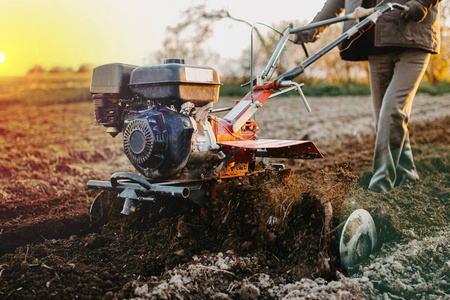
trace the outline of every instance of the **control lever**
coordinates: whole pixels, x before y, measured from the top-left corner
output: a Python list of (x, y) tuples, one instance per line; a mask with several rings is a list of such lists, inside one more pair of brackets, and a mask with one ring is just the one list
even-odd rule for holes
[(280, 86), (285, 87), (294, 87), (294, 89), (298, 91), (303, 101), (308, 112), (311, 112), (311, 109), (305, 96), (301, 88), (302, 85), (303, 87), (303, 83), (301, 86), (299, 83), (291, 81), (281, 81), (280, 84)]

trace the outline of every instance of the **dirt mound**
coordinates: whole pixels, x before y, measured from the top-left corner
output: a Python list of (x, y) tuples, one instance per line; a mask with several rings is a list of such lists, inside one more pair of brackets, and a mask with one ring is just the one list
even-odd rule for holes
[[(317, 276), (331, 273), (324, 264), (326, 244), (323, 225), (327, 217), (324, 207), (318, 198), (309, 193), (306, 184), (304, 192), (300, 192), (295, 175), (292, 180), (281, 182), (275, 178), (263, 179), (257, 185), (245, 183), (237, 186), (231, 183), (219, 186), (215, 200), (210, 204), (210, 208), (200, 215), (196, 213), (195, 207), (175, 202), (139, 208), (132, 217), (119, 216), (120, 205), (115, 195), (109, 194), (104, 196), (105, 204), (112, 208), (100, 223), (94, 224), (98, 232), (62, 239), (46, 240), (42, 243), (18, 248), (15, 253), (4, 255), (0, 261), (2, 268), (0, 293), (6, 296), (72, 298), (79, 294), (88, 297), (100, 297), (113, 294), (119, 298), (128, 298), (139, 294), (136, 290), (160, 286), (169, 275), (177, 277), (168, 280), (170, 288), (178, 277), (176, 269), (196, 268), (200, 271), (216, 273), (209, 264), (212, 259), (224, 269), (218, 273), (226, 277), (217, 276), (211, 278), (203, 272), (204, 286), (199, 278), (188, 279), (196, 283), (196, 291), (188, 295), (188, 287), (182, 290), (169, 288), (160, 292), (160, 296), (166, 294), (172, 297), (180, 293), (185, 298), (196, 298), (204, 293), (204, 288), (212, 284), (218, 288), (221, 281), (225, 291), (231, 280), (243, 281), (234, 294), (240, 297), (252, 297), (259, 293), (268, 297), (272, 294), (289, 294), (293, 287), (280, 287), (278, 291), (268, 291), (272, 283), (283, 284), (298, 281), (305, 277)], [(311, 280), (303, 283), (312, 290), (328, 290), (327, 282)], [(254, 288), (251, 283), (255, 274), (267, 280)], [(200, 264), (196, 267), (188, 267), (198, 260)], [(221, 290), (211, 290), (213, 297)], [(217, 261), (223, 258), (223, 264)]]
[[(361, 290), (371, 296), (378, 297), (378, 269), (371, 265), (355, 271), (355, 279), (343, 276), (337, 252), (338, 232), (342, 224), (341, 218), (350, 212), (355, 198), (358, 204), (371, 211), (382, 229), (386, 245), (373, 260), (386, 266), (385, 253), (404, 251), (401, 247), (395, 249), (395, 243), (407, 243), (417, 239), (418, 248), (428, 251), (423, 245), (434, 240), (427, 234), (448, 223), (448, 175), (449, 117), (437, 121), (411, 124), (411, 138), (421, 181), (398, 188), (390, 194), (369, 195), (364, 191), (371, 171), (366, 169), (371, 162), (374, 136), (369, 133), (358, 133), (359, 138), (318, 145), (326, 157), (322, 160), (306, 161), (279, 161), (292, 168), (293, 174), (285, 180), (271, 176), (217, 185), (216, 196), (202, 214), (194, 205), (176, 201), (142, 206), (130, 217), (120, 216), (122, 202), (113, 194), (104, 193), (105, 209), (103, 219), (91, 219), (86, 212), (96, 192), (84, 190), (87, 179), (107, 179), (115, 171), (133, 171), (121, 151), (121, 142), (92, 127), (91, 104), (37, 107), (33, 110), (23, 109), (22, 114), (30, 123), (16, 121), (18, 106), (0, 113), (1, 150), (0, 229), (0, 298), (41, 298), (46, 299), (77, 298), (167, 298), (258, 299), (280, 298), (293, 299), (311, 294), (320, 299), (337, 298), (362, 299)], [(423, 294), (436, 287), (445, 293), (448, 287), (437, 281), (447, 273), (445, 242), (436, 252), (436, 263), (418, 276), (404, 271), (406, 290), (424, 281), (429, 288)], [(413, 295), (391, 287), (383, 281), (388, 297)], [(407, 269), (407, 257), (393, 256)], [(441, 273), (439, 278), (424, 274), (436, 269)], [(73, 123), (78, 124), (78, 130), (73, 130)]]

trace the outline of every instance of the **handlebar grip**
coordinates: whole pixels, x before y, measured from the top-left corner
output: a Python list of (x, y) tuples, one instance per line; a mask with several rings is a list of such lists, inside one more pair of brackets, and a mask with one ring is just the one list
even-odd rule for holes
[(378, 7), (375, 8), (375, 11), (380, 11), (383, 13), (390, 10), (397, 9), (401, 11), (408, 11), (409, 9), (409, 7), (402, 5), (398, 3), (386, 3), (388, 4)]
[[(316, 54), (310, 57), (300, 65), (285, 73), (281, 75), (274, 80), (273, 84), (276, 89), (280, 89), (282, 81), (288, 81), (292, 80), (296, 77), (303, 73), (305, 68), (306, 68), (343, 41), (356, 33), (363, 27), (370, 23), (370, 22), (375, 23), (380, 15), (388, 11), (396, 9), (403, 11), (408, 11), (409, 9), (407, 6), (396, 3), (388, 3), (385, 5), (374, 8), (375, 12), (371, 14), (365, 19), (356, 25), (336, 39), (331, 43), (326, 46)], [(305, 30), (310, 28), (307, 26), (313, 27), (317, 27), (320, 22), (293, 29), (289, 32), (294, 33)], [(349, 15), (345, 16), (331, 19), (332, 23), (340, 20), (344, 21), (349, 19)]]

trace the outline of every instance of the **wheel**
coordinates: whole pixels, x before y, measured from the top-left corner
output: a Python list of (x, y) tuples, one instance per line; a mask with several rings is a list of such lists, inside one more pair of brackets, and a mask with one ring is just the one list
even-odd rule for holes
[(347, 269), (351, 268), (365, 259), (375, 250), (377, 242), (377, 236), (375, 224), (370, 214), (365, 209), (358, 209), (351, 214), (344, 225), (340, 239), (339, 249), (341, 261), (344, 268)]

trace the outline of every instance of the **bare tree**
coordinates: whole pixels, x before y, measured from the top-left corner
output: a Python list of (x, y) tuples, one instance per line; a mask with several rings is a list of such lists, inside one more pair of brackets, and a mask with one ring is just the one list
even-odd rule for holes
[[(211, 65), (212, 63), (219, 64), (220, 54), (216, 51), (207, 46), (207, 41), (214, 33), (214, 25), (218, 22), (224, 20), (230, 20), (245, 24), (251, 27), (253, 25), (243, 20), (233, 17), (226, 9), (214, 10), (209, 10), (206, 0), (201, 3), (190, 7), (183, 12), (181, 21), (174, 26), (167, 28), (167, 37), (163, 44), (163, 50), (158, 52), (156, 56), (159, 62), (167, 58), (183, 58), (191, 64)], [(263, 68), (269, 59), (278, 42), (280, 37), (280, 33), (276, 31), (269, 31), (265, 34), (261, 33), (260, 26), (255, 27), (254, 52), (254, 58), (255, 68)], [(359, 66), (342, 62), (339, 58), (338, 53), (334, 51), (334, 54), (327, 55), (323, 62), (317, 64), (313, 68), (323, 68), (328, 80), (335, 81), (341, 78), (343, 70), (346, 75), (349, 79)], [(302, 54), (301, 47), (297, 45), (288, 45), (277, 68), (277, 73), (280, 74), (297, 65), (306, 57)], [(240, 71), (236, 72), (236, 77), (249, 77), (250, 73), (250, 45), (243, 52), (242, 56), (234, 61), (240, 66)], [(313, 50), (321, 47), (338, 35), (335, 31), (331, 31), (329, 39), (323, 39), (311, 47)], [(275, 25), (275, 27), (283, 29), (287, 28), (289, 22), (285, 21)], [(298, 21), (296, 22), (295, 26), (299, 26)]]
[[(207, 1), (201, 3), (187, 8), (182, 14), (182, 18), (178, 24), (167, 28), (167, 37), (163, 43), (163, 50), (156, 52), (156, 59), (161, 62), (166, 58), (184, 58), (189, 64), (210, 65), (221, 65), (228, 71), (227, 75), (235, 77), (248, 77), (250, 68), (250, 46), (244, 50), (241, 56), (234, 59), (228, 59), (226, 63), (221, 62), (220, 55), (216, 50), (211, 49), (207, 43), (214, 33), (214, 28), (217, 23), (226, 20), (244, 24), (251, 28), (252, 24), (244, 20), (233, 17), (227, 9), (211, 10), (207, 5)], [(255, 63), (259, 66), (267, 62), (278, 41), (280, 34), (273, 31), (268, 34), (261, 33), (260, 26), (255, 26), (254, 31), (255, 35), (254, 44)], [(282, 27), (286, 28), (287, 22), (283, 22)], [(279, 70), (285, 70), (281, 64)], [(239, 66), (233, 68), (232, 65)]]
[[(212, 10), (207, 6), (207, 1), (203, 0), (200, 4), (194, 5), (185, 10), (179, 23), (167, 28), (167, 37), (164, 42), (162, 51), (157, 52), (156, 57), (160, 63), (166, 58), (184, 58), (190, 64), (221, 66), (227, 71), (228, 76), (248, 79), (250, 75), (250, 45), (245, 48), (241, 56), (223, 63), (219, 52), (208, 46), (207, 42), (213, 36), (215, 25), (224, 20), (230, 20), (252, 26), (252, 25), (244, 20), (234, 18), (226, 9)], [(342, 84), (354, 82), (361, 82), (368, 83), (368, 66), (366, 62), (357, 63), (344, 61), (340, 59), (337, 47), (323, 57), (307, 70), (301, 79), (321, 78), (329, 83)], [(436, 82), (447, 78), (450, 54), (449, 29), (446, 25), (450, 14), (450, 5), (446, 1), (441, 2), (442, 17), (442, 47), (440, 56), (433, 56), (425, 77), (431, 82)], [(259, 27), (255, 27), (254, 52), (254, 69), (260, 69), (265, 66), (280, 37), (279, 33), (270, 30), (263, 34)], [(305, 58), (299, 45), (288, 44), (276, 72), (280, 74), (301, 63)], [(315, 43), (307, 45), (311, 53), (315, 53), (342, 33), (342, 24), (337, 24), (327, 29), (326, 34)], [(288, 26), (289, 22), (282, 22), (273, 26), (282, 30)], [(298, 21), (293, 24), (299, 27)]]
[[(246, 24), (252, 26), (247, 21), (232, 17), (228, 11), (224, 9), (218, 10), (208, 10), (207, 1), (201, 3), (190, 7), (183, 12), (181, 21), (176, 25), (167, 28), (167, 37), (163, 43), (164, 50), (156, 53), (159, 60), (169, 57), (174, 57), (183, 58), (193, 64), (206, 64), (213, 60), (217, 61), (220, 56), (217, 52), (209, 48), (206, 44), (208, 40), (214, 33), (214, 25), (219, 21), (227, 19)], [(257, 29), (256, 32), (263, 46), (265, 46), (264, 40)]]

